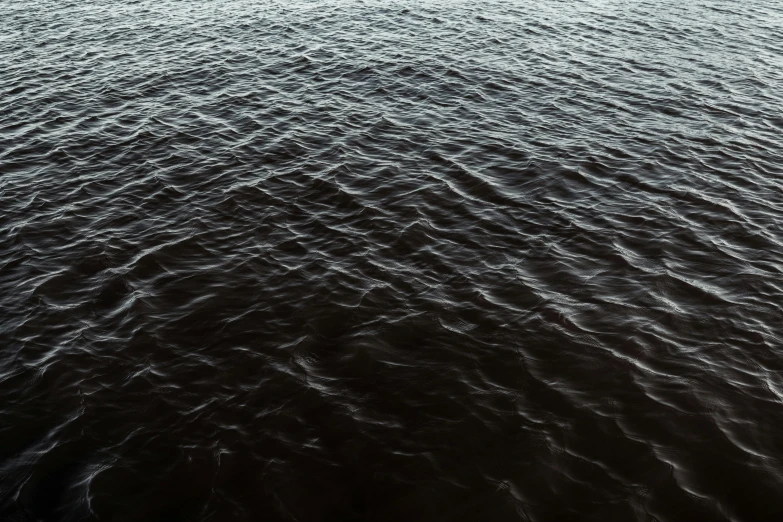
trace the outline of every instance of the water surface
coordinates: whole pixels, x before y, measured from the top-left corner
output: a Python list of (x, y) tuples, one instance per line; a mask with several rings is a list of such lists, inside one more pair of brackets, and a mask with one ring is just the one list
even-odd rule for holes
[(783, 6), (774, 0), (381, 2), (377, 1), (1, 1), (0, 19), (0, 518), (14, 522), (149, 521), (376, 521), (783, 521), (783, 139)]

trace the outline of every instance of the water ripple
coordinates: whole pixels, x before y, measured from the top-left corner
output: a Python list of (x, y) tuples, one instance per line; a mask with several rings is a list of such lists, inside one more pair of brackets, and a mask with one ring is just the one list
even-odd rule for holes
[(0, 516), (11, 521), (156, 520), (508, 520), (771, 521), (781, 519), (783, 352), (783, 173), (780, 163), (783, 120), (783, 10), (772, 1), (680, 3), (668, 0), (627, 3), (592, 1), (381, 2), (377, 0), (56, 2), (37, 0), (21, 4), (0, 1), (0, 250), (0, 394)]

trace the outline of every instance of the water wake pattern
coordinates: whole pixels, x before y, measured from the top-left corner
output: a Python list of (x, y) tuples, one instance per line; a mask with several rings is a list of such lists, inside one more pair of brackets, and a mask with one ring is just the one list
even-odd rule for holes
[(11, 521), (513, 521), (783, 521), (783, 314), (783, 149), (783, 9), (777, 1), (587, 1), (481, 2), (227, 1), (55, 2), (0, 2), (0, 334), (0, 516)]

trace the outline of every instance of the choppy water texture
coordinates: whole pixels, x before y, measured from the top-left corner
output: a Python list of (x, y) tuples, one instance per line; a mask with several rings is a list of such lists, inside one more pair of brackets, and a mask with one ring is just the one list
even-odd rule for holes
[(783, 27), (783, 3), (766, 1), (310, 2), (78, 2), (0, 2), (0, 519), (14, 521), (354, 521), (783, 521)]

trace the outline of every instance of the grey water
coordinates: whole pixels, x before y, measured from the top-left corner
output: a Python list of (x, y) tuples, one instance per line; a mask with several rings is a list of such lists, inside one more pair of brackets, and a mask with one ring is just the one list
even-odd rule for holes
[(783, 519), (783, 6), (776, 0), (290, 1), (252, 0), (0, 1), (0, 520), (13, 522), (154, 521), (166, 522), (699, 521), (777, 522)]

